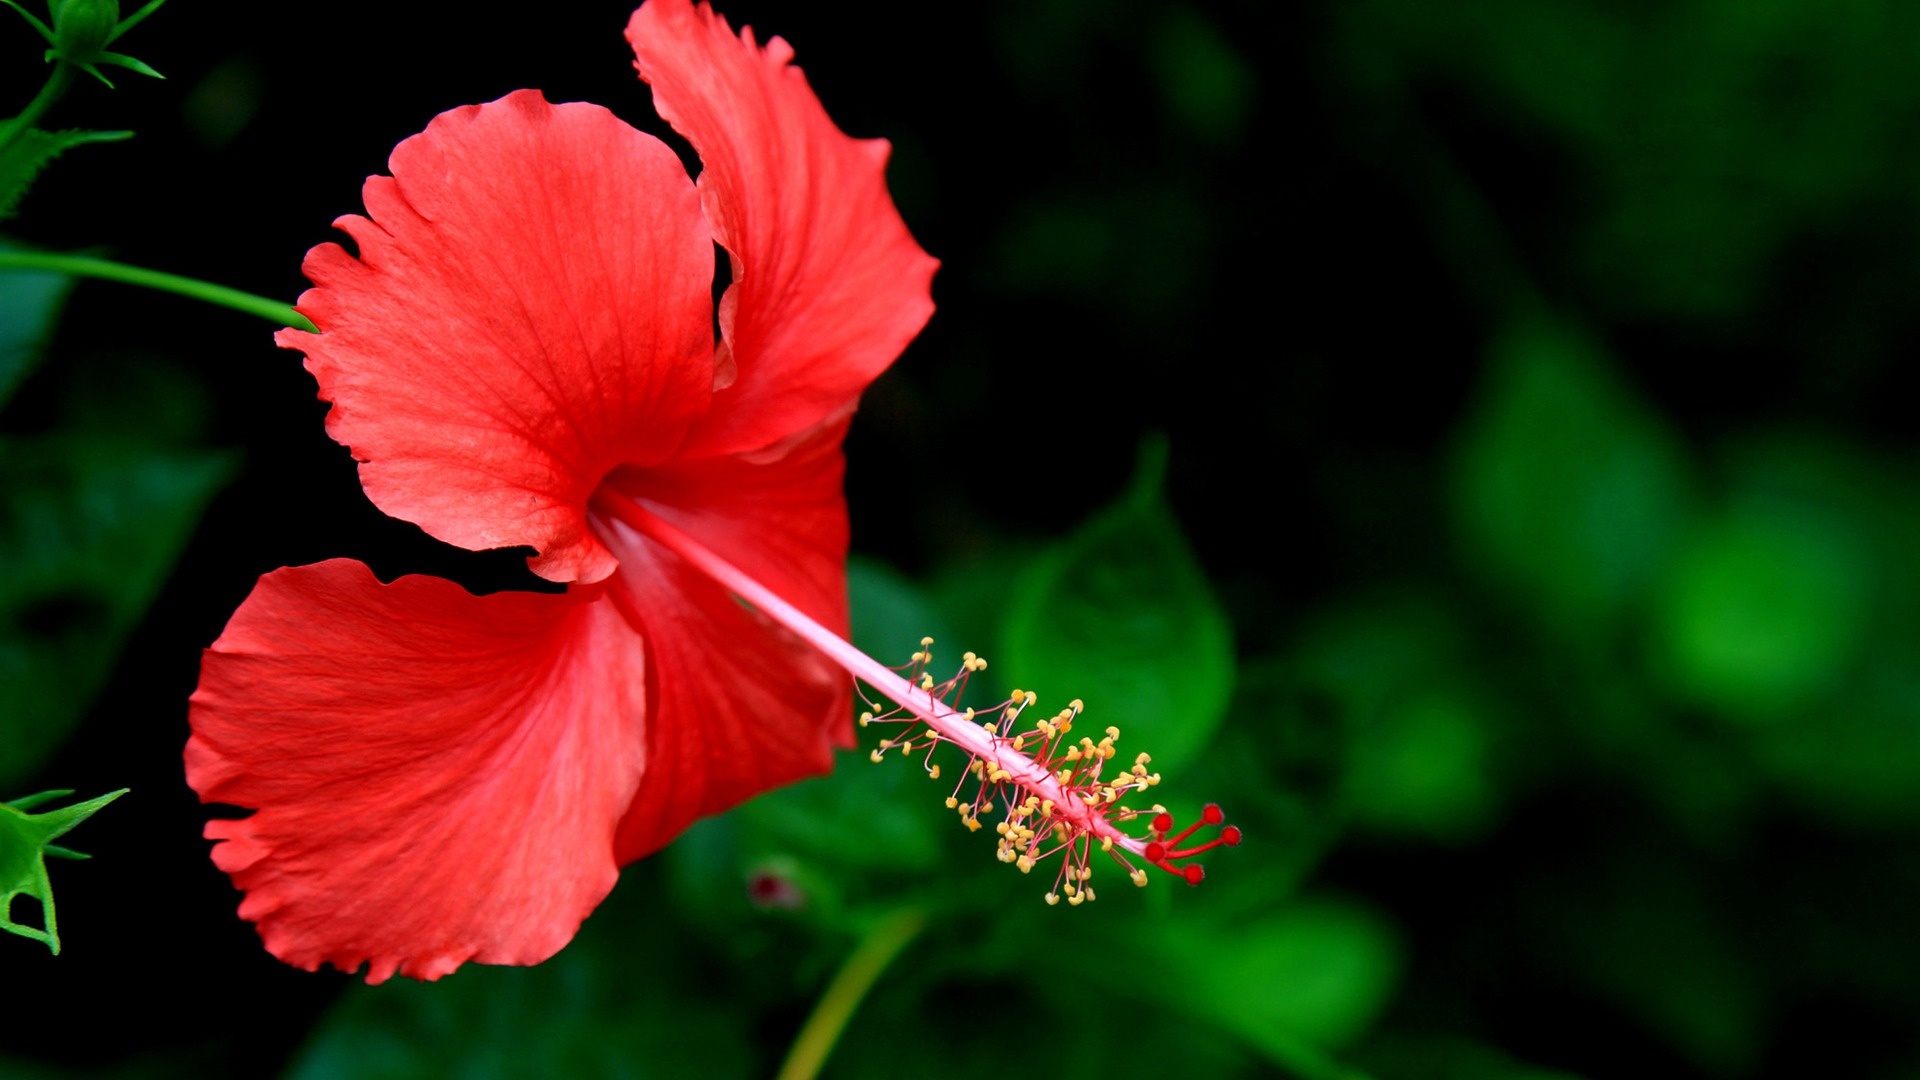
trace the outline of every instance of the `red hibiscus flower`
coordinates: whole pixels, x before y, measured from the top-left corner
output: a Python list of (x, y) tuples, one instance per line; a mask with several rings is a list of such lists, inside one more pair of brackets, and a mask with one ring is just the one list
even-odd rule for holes
[[(841, 443), (858, 396), (927, 321), (934, 261), (911, 239), (884, 186), (885, 142), (848, 139), (827, 118), (780, 38), (761, 46), (689, 0), (651, 0), (635, 13), (627, 33), (660, 114), (692, 143), (704, 164), (697, 186), (668, 147), (592, 104), (550, 104), (533, 90), (443, 114), (392, 153), (391, 174), (366, 181), (366, 215), (339, 219), (359, 255), (325, 243), (308, 254), (301, 308), (320, 332), (281, 331), (278, 343), (302, 351), (330, 408), (328, 432), (353, 451), (367, 495), (383, 510), (463, 548), (531, 547), (530, 567), (566, 593), (475, 596), (448, 582), (416, 575), (385, 584), (350, 559), (266, 574), (204, 657), (186, 752), (188, 782), (204, 800), (254, 809), (250, 817), (209, 823), (215, 861), (246, 894), (241, 909), (276, 956), (295, 965), (434, 979), (466, 962), (533, 964), (558, 951), (614, 885), (618, 867), (659, 848), (693, 821), (772, 787), (829, 770), (834, 747), (851, 745), (851, 681), (818, 652), (617, 516), (667, 521), (841, 637), (847, 625)], [(716, 343), (711, 295), (716, 241), (731, 257)]]
[[(859, 394), (926, 322), (934, 262), (910, 238), (883, 185), (885, 143), (847, 139), (829, 122), (779, 38), (762, 48), (689, 0), (648, 0), (627, 31), (661, 114), (695, 146), (705, 167), (696, 186), (666, 146), (590, 104), (551, 105), (531, 90), (439, 116), (364, 187), (367, 214), (339, 220), (359, 254), (325, 243), (309, 253), (301, 308), (319, 332), (281, 331), (318, 380), (331, 434), (353, 451), (367, 495), (384, 510), (464, 548), (531, 547), (530, 567), (567, 591), (473, 596), (452, 583), (416, 575), (382, 585), (362, 563), (338, 560), (266, 574), (204, 657), (186, 752), (188, 782), (204, 799), (254, 811), (207, 825), (215, 861), (246, 894), (240, 909), (275, 955), (294, 965), (433, 979), (467, 962), (534, 964), (559, 950), (612, 887), (619, 867), (659, 848), (692, 822), (772, 787), (829, 770), (833, 748), (851, 745), (851, 673), (900, 705), (860, 721), (905, 726), (874, 754), (958, 745), (971, 759), (948, 803), (970, 829), (997, 811), (1000, 858), (1025, 870), (1060, 855), (1049, 903), (1090, 901), (1094, 854), (1110, 855), (1140, 885), (1148, 876), (1129, 857), (1199, 882), (1191, 855), (1240, 840), (1237, 828), (1181, 848), (1198, 827), (1223, 825), (1217, 807), (1180, 833), (1162, 808), (1132, 812), (1118, 800), (1159, 783), (1140, 754), (1129, 769), (1110, 766), (1117, 736), (1069, 738), (1080, 703), (1017, 733), (1030, 693), (981, 711), (953, 707), (982, 660), (969, 653), (953, 679), (934, 681), (928, 640), (901, 675), (848, 646), (841, 444)], [(714, 341), (711, 291), (715, 242), (732, 263)], [(1144, 837), (1117, 827), (1144, 816)]]

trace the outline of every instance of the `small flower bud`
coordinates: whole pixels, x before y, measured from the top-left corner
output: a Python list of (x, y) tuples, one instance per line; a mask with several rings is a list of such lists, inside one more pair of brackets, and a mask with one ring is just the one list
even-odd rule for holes
[(54, 32), (54, 52), (68, 63), (84, 66), (95, 62), (113, 37), (120, 18), (118, 0), (58, 0), (52, 12), (52, 28)]

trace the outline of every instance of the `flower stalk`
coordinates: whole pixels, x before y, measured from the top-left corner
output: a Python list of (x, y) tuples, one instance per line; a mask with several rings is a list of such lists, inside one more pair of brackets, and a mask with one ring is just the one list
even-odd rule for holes
[(93, 257), (25, 251), (0, 251), (0, 270), (38, 270), (114, 281), (168, 292), (266, 319), (278, 325), (313, 331), (314, 325), (289, 304), (197, 279)]

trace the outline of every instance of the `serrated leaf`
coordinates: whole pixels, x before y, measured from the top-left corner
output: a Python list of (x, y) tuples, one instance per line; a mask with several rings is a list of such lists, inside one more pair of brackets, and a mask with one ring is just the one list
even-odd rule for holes
[(31, 128), (20, 133), (0, 151), (0, 221), (13, 217), (20, 201), (39, 174), (50, 162), (69, 149), (85, 144), (120, 141), (132, 137), (131, 131), (112, 131), (106, 132), (79, 130), (48, 132)]
[[(4, 407), (19, 384), (38, 362), (51, 335), (73, 281), (70, 276), (42, 271), (0, 270), (0, 409)], [(18, 249), (16, 245), (0, 242), (0, 252)]]
[(232, 474), (231, 457), (208, 451), (167, 451), (75, 435), (0, 442), (0, 589), (0, 749), (0, 785), (30, 775), (73, 727), (110, 671), (123, 640), (143, 615), (211, 497)]
[[(123, 789), (67, 807), (36, 814), (24, 810), (71, 792), (45, 792), (0, 805), (0, 929), (45, 943), (56, 956), (61, 951), (54, 901), (44, 859), (56, 847), (50, 843), (128, 791)], [(43, 928), (35, 928), (12, 920), (12, 901), (22, 895), (33, 897), (40, 905)]]
[(1123, 757), (1150, 752), (1155, 768), (1177, 769), (1203, 750), (1224, 716), (1232, 691), (1235, 663), (1228, 621), (1162, 495), (1159, 461), (1150, 449), (1129, 495), (1037, 558), (1024, 575), (1004, 619), (999, 657), (991, 658), (1015, 686), (1038, 693), (1043, 711), (1050, 714), (1076, 697), (1086, 703), (1085, 725), (1096, 732), (1112, 724), (1123, 730)]

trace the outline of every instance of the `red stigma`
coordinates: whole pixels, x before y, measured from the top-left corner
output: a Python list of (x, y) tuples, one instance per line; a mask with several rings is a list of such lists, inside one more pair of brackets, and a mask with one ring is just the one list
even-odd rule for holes
[(1176, 846), (1203, 827), (1223, 825), (1224, 813), (1217, 804), (1206, 804), (1198, 820), (1171, 837), (1165, 834), (1173, 828), (1171, 814), (1160, 812), (1152, 823), (1157, 839), (1147, 844), (1143, 853), (1147, 861), (1181, 877), (1190, 885), (1198, 885), (1205, 877), (1204, 869), (1197, 864), (1176, 865), (1181, 860), (1187, 859), (1219, 846), (1238, 846), (1244, 836), (1239, 826), (1225, 825), (1214, 839), (1185, 848)]

